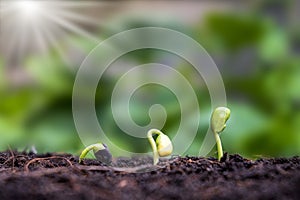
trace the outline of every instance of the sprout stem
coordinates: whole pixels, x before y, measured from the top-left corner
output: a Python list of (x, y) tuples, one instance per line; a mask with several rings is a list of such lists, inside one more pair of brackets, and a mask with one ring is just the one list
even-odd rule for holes
[(223, 156), (223, 152), (221, 140), (219, 134), (216, 132), (214, 132), (214, 134), (217, 146), (218, 156), (218, 160), (220, 161)]
[(90, 145), (83, 150), (79, 158), (79, 163), (81, 163), (83, 158), (86, 156), (89, 151), (94, 150), (92, 151), (96, 152), (100, 150), (104, 150), (105, 148), (103, 144), (101, 143), (96, 143), (98, 144), (94, 144)]
[(153, 138), (152, 136), (156, 134), (157, 135), (159, 135), (163, 133), (157, 129), (152, 129), (148, 131), (147, 136), (153, 151), (153, 164), (156, 165), (159, 161), (159, 156), (157, 148), (156, 143)]

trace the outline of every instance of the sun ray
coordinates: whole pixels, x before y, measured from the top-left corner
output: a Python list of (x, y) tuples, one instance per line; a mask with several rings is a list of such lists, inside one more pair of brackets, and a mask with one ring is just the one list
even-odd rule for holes
[(20, 39), (18, 44), (17, 42), (17, 46), (19, 46), (19, 48), (17, 48), (18, 52), (17, 54), (18, 58), (19, 59), (20, 59), (25, 55), (27, 54), (28, 50), (28, 48), (32, 45), (28, 45), (29, 41), (28, 43), (28, 38), (31, 38), (29, 37), (33, 35), (31, 34), (30, 33), (30, 29), (25, 25), (27, 24), (22, 24), (22, 29), (20, 29), (22, 33), (19, 37)]
[(66, 54), (60, 45), (59, 42), (60, 41), (63, 39), (65, 34), (66, 34), (64, 30), (59, 27), (55, 26), (51, 27), (51, 25), (46, 26), (48, 27), (42, 26), (41, 25), (41, 29), (45, 37), (45, 39), (49, 41), (49, 43), (55, 50), (59, 55), (62, 59), (64, 63), (68, 66), (70, 65), (70, 63)]
[(73, 23), (62, 18), (56, 17), (58, 16), (51, 15), (49, 16), (48, 14), (44, 13), (45, 14), (44, 16), (48, 19), (52, 21), (57, 23), (57, 25), (59, 25), (64, 28), (69, 30), (77, 34), (85, 37), (96, 43), (98, 43), (100, 42), (99, 38), (96, 37), (87, 31), (84, 30), (77, 26)]
[(82, 1), (78, 2), (70, 1), (64, 1), (52, 0), (54, 1), (47, 0), (49, 1), (45, 1), (45, 5), (46, 4), (50, 6), (62, 8), (86, 8), (92, 8), (96, 6), (112, 5), (111, 4), (111, 2), (99, 1)]
[(12, 33), (9, 36), (8, 44), (5, 45), (6, 50), (8, 58), (9, 61), (13, 61), (12, 57), (13, 59), (13, 57), (17, 58), (15, 60), (18, 60), (21, 55), (20, 55), (21, 53), (20, 52), (23, 47), (24, 43), (23, 36), (24, 35), (26, 30), (25, 31), (24, 24), (20, 24), (22, 25), (18, 26), (19, 31), (22, 32), (22, 36), (18, 31), (13, 31), (14, 28), (13, 27), (6, 29), (5, 28), (6, 32)]
[(58, 9), (52, 12), (58, 15), (58, 16), (67, 20), (70, 20), (78, 22), (84, 23), (88, 25), (92, 25), (97, 26), (101, 24), (101, 22), (94, 19), (90, 17), (87, 17), (82, 14), (74, 13), (76, 12), (66, 10)]
[(35, 38), (37, 42), (36, 44), (37, 46), (37, 50), (41, 50), (41, 51), (44, 55), (47, 51), (49, 44), (48, 46), (47, 42), (40, 29), (40, 25), (39, 27), (35, 26), (32, 26), (32, 30), (34, 34)]

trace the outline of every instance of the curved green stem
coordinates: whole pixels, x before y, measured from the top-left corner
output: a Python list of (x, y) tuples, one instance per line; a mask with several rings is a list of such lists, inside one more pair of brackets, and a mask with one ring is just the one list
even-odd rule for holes
[(157, 148), (156, 143), (152, 136), (156, 134), (157, 135), (163, 134), (162, 133), (162, 132), (156, 129), (152, 129), (148, 131), (147, 136), (148, 139), (151, 145), (153, 152), (153, 164), (156, 165), (159, 161), (159, 156)]
[(217, 146), (218, 155), (218, 159), (220, 162), (220, 160), (223, 156), (223, 152), (221, 140), (219, 134), (216, 132), (214, 132), (214, 134)]
[(98, 144), (94, 144), (90, 145), (83, 150), (79, 158), (79, 163), (81, 163), (83, 158), (85, 158), (88, 152), (92, 150), (94, 151), (92, 152), (97, 152), (97, 151), (105, 149), (104, 145), (101, 143), (96, 143)]

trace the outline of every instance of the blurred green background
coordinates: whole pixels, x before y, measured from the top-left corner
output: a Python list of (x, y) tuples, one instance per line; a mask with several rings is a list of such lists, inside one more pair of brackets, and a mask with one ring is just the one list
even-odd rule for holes
[[(181, 31), (198, 41), (211, 55), (221, 72), (226, 88), (228, 107), (232, 110), (232, 115), (222, 136), (224, 150), (230, 153), (238, 153), (249, 158), (300, 155), (300, 52), (299, 5), (298, 1), (233, 1), (213, 3), (209, 1), (116, 1), (109, 2), (93, 1), (92, 5), (72, 6), (62, 6), (62, 12), (73, 13), (73, 18), (68, 15), (58, 15), (70, 20), (77, 29), (61, 25), (63, 34), (57, 34), (54, 40), (47, 39), (43, 49), (38, 44), (37, 35), (24, 33), (27, 27), (37, 26), (42, 23), (25, 24), (22, 30), (17, 22), (12, 20), (16, 10), (10, 13), (4, 9), (0, 20), (1, 25), (0, 84), (0, 150), (6, 150), (8, 145), (21, 151), (27, 145), (34, 144), (39, 153), (48, 152), (65, 152), (77, 154), (84, 148), (77, 134), (72, 117), (72, 91), (76, 72), (84, 58), (97, 44), (96, 37), (101, 41), (118, 32), (136, 27), (155, 26), (170, 28)], [(176, 67), (191, 83), (197, 94), (202, 117), (197, 137), (186, 154), (197, 155), (202, 141), (201, 139), (207, 130), (211, 111), (209, 95), (205, 85), (198, 83), (199, 77), (190, 65), (174, 55), (154, 50), (141, 50), (129, 54), (130, 61), (121, 58), (119, 65), (129, 66), (131, 62), (137, 65), (157, 61), (162, 61)], [(112, 118), (110, 104), (111, 93), (119, 75), (112, 70), (99, 82), (99, 88), (105, 87), (105, 92), (96, 93), (96, 109), (101, 115), (100, 123), (106, 132), (110, 132), (115, 143), (123, 147), (128, 146), (131, 151), (151, 151), (147, 141), (137, 142), (133, 140), (126, 140)], [(140, 125), (147, 124), (149, 106), (154, 102), (162, 104), (167, 110), (168, 118), (163, 130), (167, 133), (176, 130), (180, 121), (180, 109), (177, 100), (167, 89), (154, 86), (145, 86), (140, 92), (155, 94), (155, 98), (142, 102), (134, 98), (130, 108), (133, 119)], [(25, 37), (27, 43), (21, 47), (10, 43), (13, 39), (18, 43), (23, 40), (16, 40), (16, 36), (11, 33), (5, 34), (7, 27), (15, 27), (14, 31)], [(48, 34), (55, 27), (52, 23), (48, 28)], [(216, 155), (215, 148), (209, 155)], [(61, 5), (57, 2), (56, 8)], [(47, 22), (42, 25), (47, 27)]]

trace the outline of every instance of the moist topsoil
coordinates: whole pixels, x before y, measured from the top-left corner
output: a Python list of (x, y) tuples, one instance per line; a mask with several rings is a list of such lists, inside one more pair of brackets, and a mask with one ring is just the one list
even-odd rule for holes
[(152, 157), (136, 158), (115, 158), (112, 165), (108, 166), (96, 160), (86, 158), (82, 164), (78, 164), (78, 157), (73, 155), (52, 153), (40, 155), (9, 151), (0, 153), (0, 199), (75, 199), (107, 199), (111, 200), (118, 199), (228, 199), (300, 199), (300, 157), (249, 160), (237, 155), (225, 155), (220, 162), (214, 158), (192, 157), (173, 157), (169, 159), (162, 160), (156, 168), (149, 168)]

